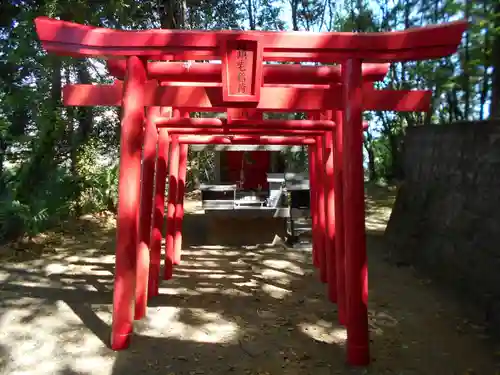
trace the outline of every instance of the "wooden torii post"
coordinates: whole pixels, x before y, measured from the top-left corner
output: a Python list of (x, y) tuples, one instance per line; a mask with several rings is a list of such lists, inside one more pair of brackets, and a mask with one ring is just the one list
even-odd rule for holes
[[(129, 345), (134, 312), (136, 269), (136, 258), (143, 252), (138, 250), (138, 217), (140, 194), (141, 152), (144, 140), (145, 107), (161, 106), (175, 108), (181, 111), (218, 111), (230, 108), (250, 108), (257, 111), (308, 112), (334, 111), (337, 123), (335, 146), (335, 187), (340, 187), (343, 205), (336, 219), (343, 224), (343, 232), (334, 238), (343, 237), (344, 243), (340, 252), (345, 253), (346, 314), (347, 334), (347, 362), (353, 365), (367, 365), (370, 361), (368, 332), (366, 244), (364, 222), (364, 188), (362, 146), (362, 111), (367, 110), (426, 111), (430, 103), (430, 92), (377, 90), (363, 84), (362, 63), (375, 63), (430, 59), (444, 57), (455, 52), (468, 23), (462, 21), (398, 32), (382, 33), (301, 33), (291, 32), (150, 30), (133, 32), (98, 28), (41, 17), (35, 20), (37, 32), (43, 46), (48, 52), (80, 57), (126, 58), (124, 82), (111, 85), (70, 85), (64, 88), (64, 104), (69, 105), (97, 105), (122, 106), (123, 114), (121, 125), (119, 195), (117, 226), (116, 266), (111, 344), (116, 351)], [(221, 60), (220, 79), (213, 85), (191, 78), (199, 84), (190, 86), (158, 85), (152, 63), (146, 61), (153, 60)], [(295, 86), (284, 86), (297, 77), (284, 69), (283, 73), (271, 73), (274, 68), (264, 67), (262, 61), (276, 61), (341, 63), (340, 84), (336, 85), (322, 78), (310, 86), (292, 82)], [(335, 253), (332, 247), (325, 250), (331, 262)], [(211, 74), (218, 74), (218, 70), (210, 66)], [(160, 67), (158, 74), (166, 74)]]

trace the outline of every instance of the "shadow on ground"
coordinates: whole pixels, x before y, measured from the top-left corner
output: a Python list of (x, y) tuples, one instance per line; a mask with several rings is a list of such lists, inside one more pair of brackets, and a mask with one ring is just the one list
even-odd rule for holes
[[(457, 312), (447, 301), (443, 301), (405, 269), (391, 268), (379, 256), (381, 214), (385, 209), (374, 200), (371, 212), (369, 201), (367, 224), (371, 273), (370, 296), (370, 324), (374, 362), (369, 369), (349, 369), (344, 364), (345, 329), (337, 324), (336, 307), (325, 299), (325, 290), (311, 266), (310, 249), (298, 250), (261, 246), (234, 248), (191, 246), (185, 250), (182, 264), (175, 269), (174, 279), (162, 284), (159, 296), (151, 301), (146, 318), (136, 324), (132, 345), (128, 351), (112, 352), (107, 346), (111, 320), (114, 226), (98, 220), (80, 222), (72, 231), (61, 232), (41, 257), (0, 263), (0, 372), (11, 374), (221, 374), (458, 374), (474, 369), (477, 374), (494, 374), (494, 362), (479, 336), (472, 332), (456, 330)], [(198, 242), (187, 239), (186, 244)]]
[(335, 307), (324, 300), (321, 288), (309, 266), (310, 252), (286, 251), (282, 248), (261, 246), (245, 248), (193, 247), (185, 250), (182, 264), (176, 268), (174, 279), (163, 284), (160, 295), (151, 301), (147, 318), (137, 324), (131, 350), (119, 353), (111, 352), (106, 346), (109, 337), (110, 307), (112, 296), (113, 247), (112, 232), (98, 249), (90, 249), (73, 243), (69, 249), (57, 249), (56, 254), (45, 254), (44, 259), (21, 263), (3, 264), (0, 268), (2, 276), (1, 329), (9, 335), (2, 338), (11, 354), (11, 362), (6, 365), (13, 371), (29, 372), (30, 367), (37, 364), (36, 373), (89, 373), (122, 374), (134, 369), (134, 373), (214, 374), (223, 373), (308, 373), (312, 366), (317, 373), (330, 373), (332, 355), (339, 361), (335, 365), (343, 369), (343, 344), (346, 332), (335, 324)]

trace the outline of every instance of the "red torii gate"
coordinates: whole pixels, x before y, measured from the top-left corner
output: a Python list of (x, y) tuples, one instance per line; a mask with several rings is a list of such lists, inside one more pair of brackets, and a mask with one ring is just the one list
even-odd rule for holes
[[(168, 198), (166, 252), (164, 278), (168, 280), (172, 277), (172, 266), (179, 263), (182, 237), (181, 233), (183, 210), (183, 191), (186, 168), (186, 150), (178, 149), (188, 138), (194, 143), (205, 143), (248, 144), (258, 140), (260, 144), (315, 144), (317, 137), (321, 137), (325, 131), (333, 130), (334, 122), (327, 120), (312, 121), (308, 120), (271, 120), (263, 122), (259, 120), (231, 120), (231, 116), (240, 114), (240, 110), (228, 109), (229, 121), (231, 127), (227, 127), (228, 120), (214, 119), (188, 119), (185, 112), (181, 117), (179, 110), (174, 111), (176, 118), (158, 115), (158, 107), (155, 114), (152, 108), (148, 115), (147, 124), (155, 124), (161, 131), (168, 130), (169, 135), (184, 134), (232, 134), (231, 138), (225, 137), (213, 137), (199, 138), (195, 136), (174, 139), (172, 143), (172, 151), (170, 163), (169, 194)], [(155, 128), (148, 125), (145, 136), (145, 140), (141, 210), (141, 218), (139, 224), (139, 231), (140, 235), (138, 252), (145, 255), (137, 255), (138, 260), (147, 258), (148, 239), (150, 224), (150, 215), (153, 169), (147, 160), (153, 160), (156, 146), (155, 141), (148, 141)], [(149, 276), (146, 261), (138, 265), (137, 269), (135, 319), (139, 319), (144, 316), (146, 307), (146, 288), (148, 288), (148, 296), (158, 295), (158, 282), (160, 251), (159, 244), (161, 240), (161, 227), (153, 228), (159, 238), (151, 248), (150, 269)], [(234, 137), (234, 134), (253, 134), (268, 135), (274, 132), (282, 136), (287, 134), (289, 138), (277, 137)], [(192, 126), (199, 125), (199, 128), (169, 128), (164, 125)], [(322, 280), (326, 283), (326, 265), (322, 262)], [(162, 196), (156, 199), (162, 206), (163, 190), (160, 189)], [(163, 212), (164, 207), (156, 207), (155, 212)], [(329, 215), (326, 222), (333, 221), (333, 215)], [(223, 125), (223, 127), (207, 128), (215, 125)], [(143, 284), (149, 278), (147, 286)], [(247, 129), (249, 125), (253, 125), (251, 129)], [(320, 247), (316, 240), (316, 248)], [(289, 137), (300, 135), (304, 137)], [(343, 307), (339, 303), (339, 310)], [(307, 136), (316, 138), (303, 138)], [(254, 113), (252, 117), (258, 115)], [(333, 195), (331, 199), (333, 205)]]
[[(337, 198), (335, 207), (336, 227), (326, 227), (329, 239), (336, 230), (341, 234), (334, 237), (336, 247), (325, 248), (326, 261), (315, 259), (320, 266), (334, 268), (334, 255), (345, 254), (347, 357), (349, 364), (366, 365), (369, 361), (366, 246), (364, 232), (364, 195), (362, 157), (362, 110), (426, 111), (430, 103), (430, 92), (378, 90), (363, 84), (362, 63), (390, 62), (439, 58), (455, 52), (468, 23), (462, 21), (399, 32), (383, 33), (332, 33), (219, 31), (213, 32), (173, 30), (124, 31), (103, 29), (41, 17), (35, 20), (38, 35), (46, 51), (68, 56), (87, 57), (127, 58), (125, 63), (118, 61), (109, 67), (125, 80), (107, 86), (89, 85), (69, 85), (64, 88), (64, 104), (69, 105), (120, 105), (124, 108), (121, 129), (119, 197), (113, 321), (111, 343), (113, 349), (123, 349), (128, 345), (132, 328), (136, 258), (140, 265), (142, 252), (138, 249), (138, 212), (140, 192), (141, 150), (144, 141), (143, 128), (145, 107), (161, 106), (177, 108), (184, 112), (195, 111), (220, 111), (229, 108), (247, 108), (263, 112), (307, 112), (317, 117), (321, 111), (333, 111), (328, 116), (336, 116), (336, 138), (330, 130), (328, 162), (335, 160), (335, 174), (325, 180), (333, 182)], [(303, 83), (289, 70), (301, 68), (263, 66), (262, 61), (276, 61), (341, 63), (340, 73), (332, 73), (334, 68), (317, 67)], [(174, 69), (189, 69), (188, 64), (172, 66), (164, 62), (154, 63), (149, 60), (223, 60), (220, 69), (209, 65), (193, 65), (194, 74), (186, 74), (186, 80), (173, 81)], [(160, 150), (166, 150), (168, 143), (168, 130), (159, 131)], [(318, 142), (309, 153), (318, 160), (323, 156)], [(156, 168), (166, 175), (165, 154)], [(152, 240), (155, 247), (158, 236), (156, 216)], [(318, 179), (313, 178), (311, 184), (319, 188)], [(189, 88), (183, 82), (198, 82)], [(330, 285), (338, 285), (334, 280), (328, 280)], [(295, 87), (283, 86), (291, 82)], [(182, 126), (171, 123), (169, 127)], [(333, 76), (341, 79), (336, 83)]]
[[(278, 144), (283, 145), (306, 144), (315, 144), (318, 137), (322, 136), (326, 131), (333, 131), (334, 122), (327, 120), (312, 121), (308, 120), (247, 120), (199, 119), (179, 118), (175, 119), (164, 117), (157, 117), (154, 121), (157, 127), (163, 130), (168, 130), (169, 135), (182, 134), (231, 134), (231, 137), (211, 136), (201, 136), (179, 137), (176, 142), (181, 143), (199, 143), (250, 144), (255, 141), (259, 144)], [(177, 217), (178, 210), (182, 211), (182, 203), (183, 191), (178, 191), (175, 213), (173, 208), (174, 204), (169, 204), (168, 217), (170, 218), (169, 223), (176, 223), (167, 227), (166, 256), (165, 272), (164, 277), (169, 280), (172, 276), (172, 264), (180, 261), (181, 232), (182, 218)], [(176, 162), (177, 152), (174, 151), (175, 157), (171, 158), (171, 168), (170, 187), (174, 188), (169, 190), (169, 202), (174, 202), (176, 176), (186, 172), (181, 162), (178, 167)], [(169, 125), (188, 126), (198, 125), (200, 127), (190, 128), (167, 128), (161, 126)], [(150, 192), (153, 186), (147, 186), (143, 177), (143, 191)], [(150, 201), (150, 197), (143, 193), (142, 203), (146, 205)], [(143, 307), (138, 310), (136, 301), (136, 318), (143, 315)], [(228, 109), (228, 116), (238, 115), (238, 110)], [(146, 208), (144, 219), (140, 224), (146, 223), (148, 212)], [(264, 137), (275, 133), (282, 137)], [(151, 143), (151, 155), (153, 155), (155, 145)], [(157, 276), (157, 272), (149, 275), (150, 279)], [(150, 295), (156, 295), (157, 291), (150, 291)], [(249, 134), (260, 135), (262, 137), (248, 136)], [(179, 178), (181, 187), (184, 179)], [(224, 127), (204, 127), (222, 125)], [(153, 280), (150, 285), (158, 285)], [(242, 134), (245, 136), (235, 136), (235, 134)], [(148, 174), (153, 175), (153, 169)], [(253, 117), (258, 117), (254, 112)], [(141, 301), (146, 299), (142, 296)]]
[[(255, 134), (268, 135), (274, 132), (281, 135), (302, 135), (316, 138), (305, 140), (291, 137), (283, 139), (276, 137), (268, 139), (264, 137), (256, 138), (236, 139), (232, 137), (232, 142), (226, 137), (209, 137), (202, 139), (195, 137), (184, 138), (182, 143), (189, 138), (195, 143), (203, 143), (248, 144), (258, 139), (260, 144), (308, 144), (313, 145), (318, 141), (319, 153), (314, 155), (321, 155), (329, 149), (331, 157), (325, 156), (324, 164), (318, 168), (325, 168), (329, 174), (333, 176), (333, 155), (331, 151), (333, 139), (328, 136), (333, 128), (334, 123), (330, 120), (269, 120), (265, 121), (256, 113), (251, 114), (252, 120), (236, 120), (231, 117), (240, 114), (242, 110), (228, 109), (229, 120), (211, 118), (205, 119), (191, 119), (177, 115), (176, 119), (165, 117), (155, 119), (157, 127), (171, 124), (189, 126), (198, 125), (198, 128), (167, 128), (170, 134), (240, 134)], [(313, 207), (319, 206), (319, 210), (311, 208), (314, 225), (313, 255), (316, 266), (320, 268), (320, 277), (322, 282), (328, 282), (329, 299), (333, 302), (338, 302), (339, 321), (345, 325), (345, 287), (337, 288), (337, 284), (344, 286), (344, 274), (343, 259), (328, 259), (332, 267), (327, 267), (324, 248), (334, 246), (335, 231), (334, 214), (334, 200), (342, 200), (340, 195), (333, 196), (333, 185), (325, 183), (326, 190), (319, 189), (320, 196), (314, 195), (312, 202)], [(183, 160), (176, 148), (177, 142), (173, 148), (173, 157), (171, 157), (171, 169), (169, 185), (167, 235), (164, 279), (169, 280), (172, 276), (172, 265), (180, 262), (182, 236), (181, 232), (183, 211), (183, 191), (186, 165), (181, 162), (177, 163), (176, 159)], [(135, 318), (140, 319), (145, 314), (146, 300), (145, 291), (146, 287), (137, 288)], [(147, 183), (143, 173), (142, 200), (141, 206), (147, 206), (151, 200), (150, 195), (143, 193), (153, 190)], [(158, 293), (157, 288), (158, 282), (151, 278), (157, 278), (158, 272), (149, 272), (149, 286), (155, 285), (157, 291), (149, 290), (148, 295), (152, 296)], [(147, 208), (141, 216), (140, 228), (149, 228), (149, 212)], [(136, 279), (138, 284), (142, 285), (146, 277), (140, 276)], [(224, 128), (205, 128), (205, 126), (214, 126), (223, 124)], [(322, 137), (325, 132), (327, 136), (325, 140), (330, 142), (324, 146)], [(324, 237), (323, 233), (325, 225), (328, 229), (328, 236)], [(144, 264), (141, 272), (138, 266), (138, 273), (146, 273), (146, 268)], [(314, 203), (315, 198), (321, 200), (318, 205)], [(151, 143), (151, 156), (155, 152)], [(251, 130), (244, 127), (252, 125)], [(363, 124), (364, 130), (369, 125)], [(318, 162), (323, 163), (321, 157)], [(332, 117), (327, 114), (323, 117)], [(151, 168), (150, 175), (154, 173)], [(249, 117), (249, 112), (244, 115)], [(339, 276), (341, 281), (336, 280)], [(311, 158), (315, 164), (314, 157)], [(177, 180), (179, 187), (175, 184)], [(228, 122), (231, 127), (227, 127)]]

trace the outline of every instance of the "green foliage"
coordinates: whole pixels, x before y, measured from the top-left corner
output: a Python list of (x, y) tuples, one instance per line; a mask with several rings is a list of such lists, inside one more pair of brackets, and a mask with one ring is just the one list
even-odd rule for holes
[(211, 150), (208, 150), (196, 152), (189, 150), (188, 157), (188, 161), (186, 179), (186, 190), (191, 190), (197, 187), (201, 183), (205, 183), (213, 181), (215, 177), (214, 175), (215, 163), (215, 152)]
[(85, 175), (84, 179), (85, 179), (81, 193), (77, 200), (79, 206), (82, 212), (83, 213), (107, 211), (116, 212), (116, 209), (118, 201), (118, 173), (119, 169), (118, 164), (107, 166), (101, 166), (90, 173)]
[(29, 217), (29, 207), (9, 198), (5, 198), (0, 201), (0, 241), (16, 239), (24, 235), (26, 226), (25, 224)]
[[(68, 202), (70, 195), (68, 192), (71, 182), (63, 172), (57, 171), (51, 178), (46, 180), (45, 184), (38, 185), (32, 188), (30, 198), (28, 202), (21, 202), (12, 197), (16, 195), (12, 190), (5, 192), (0, 202), (0, 241), (11, 240), (25, 235), (31, 237), (44, 230), (49, 226), (54, 224), (68, 216), (69, 212), (69, 207)], [(15, 185), (13, 182), (8, 186), (11, 190)]]
[[(30, 199), (26, 202), (21, 202), (12, 198), (16, 193), (11, 191), (4, 193), (4, 197), (0, 201), (0, 242), (24, 236), (31, 237), (53, 225), (57, 224), (72, 215), (105, 211), (116, 211), (117, 201), (118, 165), (103, 165), (95, 167), (88, 167), (89, 172), (82, 178), (81, 185), (78, 189), (74, 179), (65, 169), (59, 169), (53, 172), (50, 177), (46, 179), (45, 183), (38, 185), (31, 190)], [(8, 185), (11, 190), (16, 185), (12, 183)]]
[(292, 151), (291, 148), (287, 148), (284, 152), (285, 158), (287, 162), (287, 170), (291, 172), (308, 172), (308, 161), (307, 148), (303, 145), (298, 152)]

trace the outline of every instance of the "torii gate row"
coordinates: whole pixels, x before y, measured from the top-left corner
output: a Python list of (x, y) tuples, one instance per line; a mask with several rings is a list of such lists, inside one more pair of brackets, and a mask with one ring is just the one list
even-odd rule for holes
[[(187, 149), (184, 144), (252, 144), (309, 145), (309, 154), (311, 190), (315, 192), (311, 196), (311, 214), (313, 218), (313, 257), (315, 266), (320, 268), (320, 278), (322, 282), (328, 282), (328, 296), (333, 303), (338, 301), (339, 321), (345, 325), (345, 302), (345, 288), (338, 289), (336, 284), (345, 285), (345, 279), (340, 282), (334, 276), (345, 277), (344, 260), (332, 259), (331, 255), (327, 265), (326, 251), (330, 247), (334, 247), (334, 232), (335, 222), (340, 221), (341, 217), (334, 218), (334, 200), (343, 198), (339, 195), (333, 195), (333, 184), (322, 183), (322, 174), (312, 175), (313, 169), (326, 170), (328, 175), (333, 176), (333, 161), (332, 152), (335, 123), (326, 119), (331, 118), (331, 113), (322, 114), (318, 120), (275, 120), (261, 121), (262, 113), (237, 109), (228, 109), (229, 119), (189, 119), (188, 113), (175, 110), (174, 118), (159, 114), (161, 109), (154, 107), (149, 109), (145, 137), (142, 187), (141, 194), (141, 218), (139, 224), (139, 238), (135, 304), (135, 320), (142, 319), (146, 312), (147, 299), (158, 295), (160, 260), (161, 226), (155, 229), (153, 224), (153, 235), (149, 233), (151, 215), (153, 163), (145, 160), (153, 160), (155, 156), (157, 131), (171, 140), (170, 168), (165, 255), (164, 280), (172, 279), (173, 265), (180, 263), (182, 242), (183, 201), (187, 162)], [(163, 207), (156, 207), (153, 211), (153, 222), (162, 225), (162, 220), (155, 219), (155, 214), (163, 216)], [(163, 206), (164, 183), (154, 201)], [(211, 128), (205, 127), (184, 128), (179, 126), (212, 126), (229, 124), (234, 128), (224, 127)], [(243, 112), (252, 119), (232, 119)], [(279, 137), (264, 137), (272, 132), (275, 128)], [(147, 259), (150, 253), (149, 265), (140, 263), (140, 259)], [(259, 134), (263, 136), (233, 136), (239, 134)], [(161, 184), (162, 174), (157, 172), (157, 184)], [(363, 130), (367, 129), (369, 124), (363, 123)], [(311, 119), (319, 116), (310, 114)], [(192, 134), (185, 137), (178, 134)], [(316, 158), (317, 154), (322, 155), (320, 159)], [(216, 136), (207, 134), (226, 134)], [(179, 127), (164, 127), (174, 125)], [(319, 199), (321, 203), (315, 203)]]
[[(429, 102), (425, 100), (427, 92), (376, 90), (363, 83), (362, 63), (385, 63), (439, 58), (455, 53), (468, 22), (460, 21), (410, 30), (384, 33), (318, 33), (296, 32), (151, 30), (134, 32), (99, 28), (40, 17), (35, 19), (36, 29), (43, 46), (47, 51), (67, 56), (127, 59), (124, 82), (106, 86), (69, 86), (64, 89), (65, 105), (122, 105), (122, 112), (115, 287), (111, 346), (115, 349), (123, 349), (128, 345), (132, 329), (135, 265), (131, 260), (137, 256), (138, 206), (140, 199), (141, 151), (144, 142), (143, 129), (145, 107), (158, 106), (176, 107), (183, 111), (218, 111), (230, 108), (246, 108), (276, 112), (316, 112), (331, 110), (336, 122), (335, 152), (328, 153), (327, 161), (335, 159), (335, 172), (323, 180), (323, 184), (334, 184), (335, 193), (342, 196), (343, 207), (334, 206), (341, 219), (335, 223), (335, 228), (326, 228), (331, 240), (332, 229), (339, 235), (334, 236), (335, 249), (331, 246), (325, 251), (328, 265), (339, 252), (345, 252), (345, 276), (347, 324), (347, 362), (353, 365), (366, 365), (370, 362), (367, 304), (367, 272), (364, 218), (364, 189), (362, 117), (363, 110), (427, 110)], [(222, 87), (190, 87), (162, 86), (148, 80), (148, 60), (221, 60)], [(341, 84), (330, 84), (330, 88), (266, 87), (263, 61), (341, 63)], [(317, 150), (316, 160), (325, 156)], [(329, 287), (335, 280), (327, 280)]]
[[(153, 158), (155, 158), (157, 129), (173, 138), (176, 135), (194, 132), (200, 134), (227, 134), (223, 136), (206, 136), (194, 135), (177, 137), (171, 149), (174, 156), (170, 157), (169, 205), (168, 213), (165, 267), (164, 278), (168, 280), (172, 277), (172, 265), (180, 262), (181, 255), (183, 206), (184, 187), (186, 171), (186, 158), (187, 150), (182, 148), (182, 144), (186, 143), (195, 144), (211, 144), (215, 143), (232, 144), (269, 144), (292, 145), (296, 144), (313, 145), (323, 140), (322, 136), (328, 133), (332, 134), (335, 125), (333, 121), (324, 119), (314, 120), (276, 120), (270, 121), (273, 129), (277, 129), (281, 137), (251, 136), (234, 136), (234, 134), (269, 134), (269, 125), (263, 126), (265, 122), (256, 120), (262, 114), (246, 112), (256, 119), (249, 120), (234, 120), (236, 129), (222, 128), (160, 128), (159, 125), (174, 124), (178, 126), (200, 124), (211, 126), (225, 123), (225, 120), (215, 119), (189, 119), (187, 113), (176, 110), (176, 118), (170, 118), (161, 113), (161, 108), (155, 107), (148, 109), (148, 114), (145, 132), (145, 143), (143, 157), (143, 174), (141, 194), (141, 218), (139, 224), (140, 237), (138, 251), (145, 254), (138, 254), (137, 259), (147, 259), (149, 250), (151, 250), (149, 272), (146, 264), (137, 268), (135, 319), (141, 319), (146, 313), (146, 289), (148, 289), (147, 297), (158, 295), (159, 254), (160, 248), (151, 249), (149, 243), (151, 236), (149, 232), (150, 226), (154, 168)], [(238, 115), (242, 110), (228, 109), (229, 116)], [(323, 264), (321, 280), (326, 282), (326, 265)], [(315, 265), (319, 264), (319, 258), (314, 255)], [(332, 205), (334, 197), (330, 193), (331, 202), (325, 203)], [(318, 132), (303, 131), (304, 127)], [(302, 137), (297, 136), (297, 132), (304, 132)], [(333, 210), (329, 220), (334, 221)], [(249, 129), (243, 127), (252, 125), (257, 125)], [(161, 236), (161, 228), (158, 228), (158, 235)], [(314, 228), (315, 238), (319, 235)], [(319, 242), (314, 248), (313, 253), (319, 246)], [(325, 167), (333, 168), (333, 163)], [(369, 126), (364, 123), (364, 130)], [(162, 203), (161, 196), (157, 201)], [(344, 307), (339, 305), (339, 310)], [(161, 189), (160, 194), (165, 191)], [(155, 243), (160, 244), (161, 240)]]
[[(139, 225), (139, 243), (137, 249), (137, 272), (135, 286), (135, 320), (141, 319), (146, 314), (146, 300), (158, 294), (160, 263), (160, 246), (162, 237), (164, 190), (166, 169), (158, 168), (159, 163), (166, 166), (168, 157), (168, 147), (170, 142), (170, 164), (167, 218), (167, 233), (166, 237), (164, 279), (168, 280), (172, 278), (173, 264), (180, 264), (182, 243), (182, 229), (184, 187), (186, 175), (187, 159), (187, 144), (268, 144), (291, 145), (314, 145), (323, 138), (318, 135), (306, 137), (302, 136), (295, 136), (293, 129), (277, 137), (240, 135), (211, 136), (189, 135), (176, 135), (175, 131), (169, 134), (165, 128), (160, 128), (157, 136), (154, 131), (154, 121), (149, 121), (150, 127), (146, 129), (143, 162), (143, 171), (141, 201), (141, 211)], [(153, 191), (154, 161), (157, 141), (160, 148), (156, 162), (156, 181), (157, 187), (155, 195), (156, 206), (154, 210), (151, 206)], [(153, 213), (153, 228), (150, 227), (151, 210)], [(148, 258), (150, 253), (149, 264), (139, 262)], [(205, 135), (209, 133), (211, 129), (206, 129)], [(265, 135), (265, 128), (260, 131)]]
[[(148, 205), (151, 201), (152, 177), (154, 173), (152, 160), (155, 156), (156, 146), (156, 128), (167, 131), (170, 136), (182, 134), (192, 134), (188, 137), (178, 137), (176, 142), (180, 144), (189, 143), (259, 144), (279, 144), (283, 145), (306, 144), (315, 144), (319, 136), (324, 135), (325, 131), (330, 131), (334, 129), (334, 122), (330, 120), (274, 120), (264, 121), (256, 119), (260, 114), (252, 113), (252, 120), (233, 120), (228, 127), (207, 128), (203, 127), (184, 128), (180, 126), (212, 126), (228, 124), (228, 120), (222, 119), (194, 119), (186, 118), (187, 112), (180, 116), (180, 111), (176, 110), (177, 114), (176, 118), (170, 118), (161, 114), (161, 108), (149, 108), (148, 115), (145, 137), (143, 172), (142, 200), (141, 207), (148, 207), (141, 213), (140, 232), (146, 231), (142, 236), (145, 242), (149, 240), (149, 226), (148, 221), (150, 217)], [(167, 254), (173, 253), (174, 261), (166, 263), (165, 279), (171, 279), (171, 264), (179, 262), (181, 245), (177, 238), (182, 236), (178, 233), (183, 225), (179, 224), (173, 246), (176, 251), (170, 250), (171, 243), (167, 240)], [(184, 178), (176, 177), (176, 172), (180, 176), (185, 174), (186, 165), (182, 166), (181, 161), (178, 168), (175, 160), (171, 160), (171, 187), (177, 182), (183, 188)], [(184, 191), (179, 191), (175, 199), (172, 194), (176, 191), (172, 188), (169, 191), (169, 201), (176, 201), (176, 208), (171, 221), (176, 222), (183, 220), (175, 217), (182, 208)], [(148, 296), (157, 295), (158, 291), (157, 272), (151, 272), (149, 276), (149, 287)], [(145, 303), (137, 303), (137, 301), (145, 301), (145, 297), (136, 295), (136, 305), (135, 318), (140, 319), (145, 313)], [(269, 135), (275, 132), (282, 137), (248, 137), (248, 134), (261, 135)], [(193, 136), (193, 134), (224, 134), (227, 136)], [(240, 110), (229, 109), (228, 111), (231, 116), (239, 114)], [(235, 137), (234, 134), (245, 134), (245, 137)], [(144, 276), (142, 281), (138, 280), (136, 286), (144, 282)], [(164, 127), (164, 125), (174, 125), (178, 127)], [(369, 126), (365, 122), (364, 129)], [(143, 294), (146, 288), (141, 288)]]

